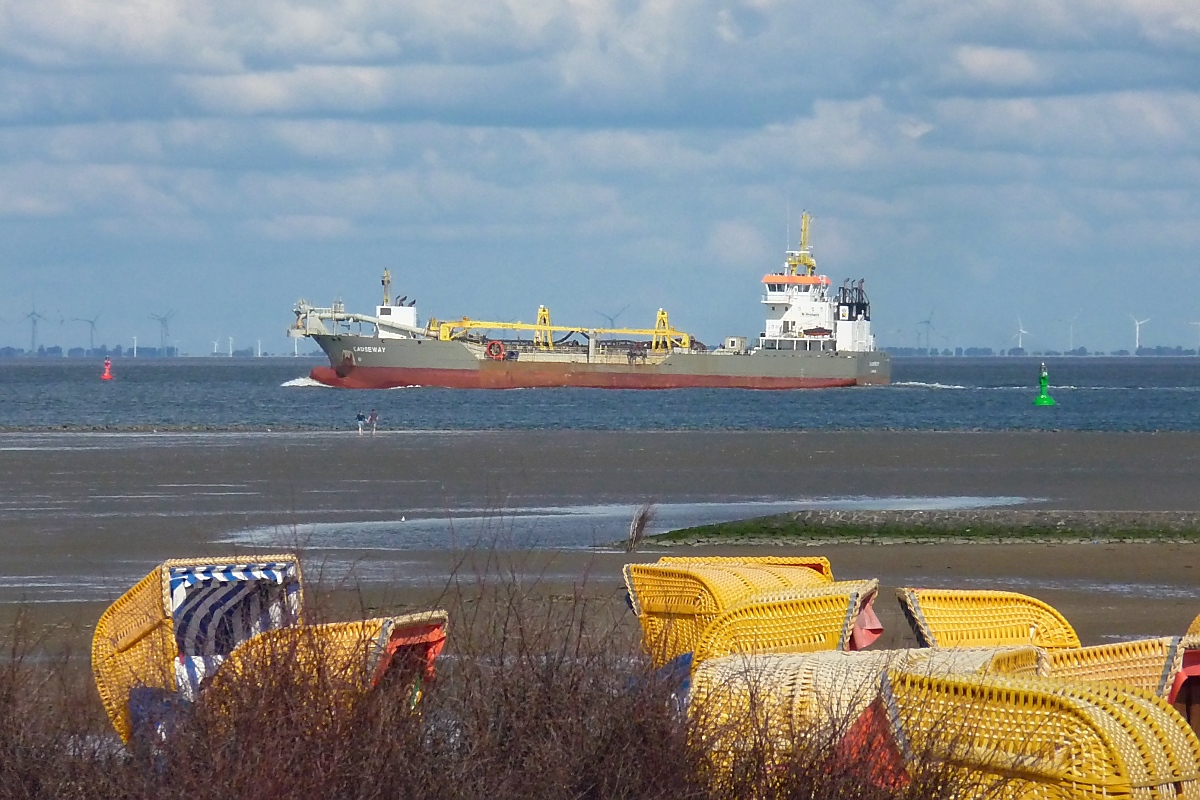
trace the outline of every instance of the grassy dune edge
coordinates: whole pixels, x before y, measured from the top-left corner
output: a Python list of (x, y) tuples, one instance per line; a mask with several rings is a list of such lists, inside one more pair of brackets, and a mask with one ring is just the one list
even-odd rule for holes
[(645, 538), (646, 544), (664, 546), (739, 545), (813, 546), (839, 543), (904, 544), (924, 543), (983, 544), (1156, 542), (1161, 543), (1188, 543), (1200, 541), (1200, 515), (1192, 512), (1133, 512), (990, 509), (949, 511), (803, 511), (675, 530)]

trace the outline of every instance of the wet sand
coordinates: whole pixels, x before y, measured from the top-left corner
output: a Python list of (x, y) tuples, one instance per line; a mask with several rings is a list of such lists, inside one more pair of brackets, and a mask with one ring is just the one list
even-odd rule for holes
[[(392, 520), (415, 513), (448, 514), (462, 508), (503, 510), (527, 505), (620, 504), (843, 497), (1014, 497), (1026, 507), (1102, 511), (1200, 511), (1200, 434), (833, 432), (553, 432), (382, 433), (374, 438), (342, 434), (0, 434), (0, 604), (27, 598), (57, 601), (54, 613), (87, 618), (163, 558), (224, 553), (232, 547), (220, 541), (232, 531), (258, 526), (278, 531), (273, 546), (305, 545), (289, 533), (310, 522)], [(824, 547), (839, 577), (880, 577), (885, 589), (880, 614), (893, 633), (904, 626), (889, 595), (897, 585), (964, 585), (1026, 591), (1059, 606), (1086, 640), (1179, 632), (1200, 609), (1200, 584), (1192, 574), (1200, 562), (1200, 545), (840, 545)], [(447, 548), (380, 552), (330, 548), (308, 551), (310, 580), (323, 564), (357, 562), (370, 576), (370, 605), (391, 607), (425, 603), (438, 595), (462, 556)], [(528, 572), (544, 571), (546, 592), (562, 591), (588, 574), (588, 591), (618, 601), (622, 554), (569, 551), (526, 556)], [(331, 566), (325, 581), (342, 582), (344, 576)]]

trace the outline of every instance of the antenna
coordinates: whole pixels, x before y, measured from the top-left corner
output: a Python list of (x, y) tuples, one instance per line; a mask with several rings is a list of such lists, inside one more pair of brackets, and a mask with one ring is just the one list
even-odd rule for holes
[(1135, 327), (1135, 346), (1134, 355), (1136, 355), (1138, 350), (1140, 350), (1140, 330), (1142, 325), (1150, 321), (1150, 318), (1138, 320), (1132, 315), (1130, 315), (1131, 320), (1133, 320)]
[(165, 356), (167, 352), (167, 342), (169, 339), (169, 322), (176, 312), (171, 310), (162, 315), (156, 314), (151, 314), (150, 318), (159, 322), (160, 326), (160, 357)]
[(34, 303), (30, 312), (24, 316), (30, 320), (31, 326), (31, 342), (30, 355), (36, 354), (37, 350), (37, 330), (38, 322), (47, 318), (42, 314), (36, 310), (36, 303)]
[(94, 342), (96, 330), (96, 324), (100, 315), (99, 314), (90, 319), (84, 318), (73, 318), (72, 321), (78, 321), (86, 323), (89, 325), (89, 351), (95, 351), (95, 344)]

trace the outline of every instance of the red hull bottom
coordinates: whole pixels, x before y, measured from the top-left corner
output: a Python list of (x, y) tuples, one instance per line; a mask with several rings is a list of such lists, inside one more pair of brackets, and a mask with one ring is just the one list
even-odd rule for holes
[(415, 368), (355, 367), (339, 370), (329, 367), (316, 367), (310, 374), (311, 379), (329, 386), (352, 389), (383, 389), (410, 386), (481, 389), (547, 388), (562, 387), (628, 389), (730, 388), (773, 390), (846, 387), (858, 385), (855, 378), (819, 378), (707, 375), (686, 375), (640, 372), (574, 372), (556, 369), (550, 370), (523, 369), (517, 374), (505, 369), (455, 370)]

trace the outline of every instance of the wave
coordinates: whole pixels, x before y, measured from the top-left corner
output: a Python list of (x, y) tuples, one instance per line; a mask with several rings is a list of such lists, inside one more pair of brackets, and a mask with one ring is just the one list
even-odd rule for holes
[(295, 387), (333, 388), (308, 377), (300, 377), (282, 383), (280, 387), (286, 387), (290, 388)]
[(901, 382), (894, 382), (892, 386), (905, 387), (964, 390), (969, 387), (953, 384), (945, 384), (934, 382), (933, 383), (916, 381), (905, 381)]

